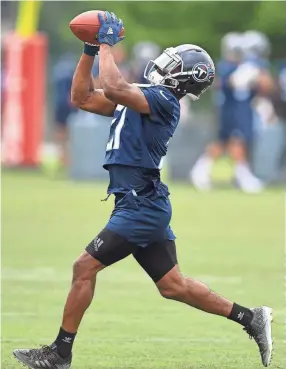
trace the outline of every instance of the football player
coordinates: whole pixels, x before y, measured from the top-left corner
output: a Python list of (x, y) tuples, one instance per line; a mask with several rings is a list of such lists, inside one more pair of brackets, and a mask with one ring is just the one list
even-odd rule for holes
[(282, 61), (281, 61), (279, 65), (278, 72), (278, 87), (279, 95), (278, 100), (279, 100), (277, 108), (278, 114), (281, 119), (285, 124), (286, 122), (286, 59)]
[(218, 140), (207, 147), (206, 151), (198, 160), (192, 169), (190, 176), (195, 187), (200, 190), (208, 190), (212, 187), (211, 178), (211, 171), (215, 160), (221, 156), (226, 151), (235, 163), (234, 172), (234, 177), (235, 181), (241, 190), (247, 193), (259, 193), (263, 188), (263, 184), (251, 171), (249, 163), (249, 150), (253, 142), (255, 114), (253, 103), (255, 97), (262, 92), (264, 94), (268, 93), (274, 85), (272, 80), (265, 67), (267, 64), (265, 59), (263, 59), (262, 54), (266, 56), (268, 47), (263, 38), (253, 31), (249, 31), (244, 34), (230, 33), (224, 36), (222, 40), (222, 59), (218, 66), (219, 83), (218, 90), (218, 102), (219, 129)]
[(75, 72), (72, 87), (72, 101), (79, 108), (95, 113), (113, 117), (111, 125), (104, 166), (109, 171), (110, 179), (108, 194), (115, 194), (115, 207), (105, 227), (89, 244), (73, 265), (72, 286), (66, 302), (61, 326), (58, 335), (52, 344), (39, 349), (18, 349), (13, 352), (17, 359), (31, 368), (69, 369), (72, 361), (72, 347), (81, 321), (94, 296), (97, 273), (131, 254), (155, 283), (161, 295), (166, 298), (175, 300), (209, 313), (219, 315), (242, 325), (247, 333), (257, 341), (263, 364), (269, 366), (272, 350), (271, 327), (271, 308), (261, 307), (250, 309), (229, 301), (210, 290), (204, 283), (184, 276), (180, 272), (176, 256), (175, 235), (170, 227), (171, 209), (168, 187), (160, 181), (160, 170), (163, 158), (166, 154), (169, 142), (177, 127), (180, 115), (179, 99), (188, 94), (192, 100), (198, 100), (204, 91), (212, 84), (215, 73), (213, 61), (207, 52), (200, 47), (190, 44), (168, 48), (156, 59), (146, 66), (146, 77), (151, 85), (142, 87), (127, 83), (114, 62), (110, 48), (123, 39), (118, 36), (122, 27), (122, 22), (113, 14), (106, 12), (104, 17), (100, 17), (101, 25), (98, 35), (100, 46), (99, 61), (99, 78), (101, 89), (94, 89), (91, 71), (95, 56), (99, 52), (99, 47), (85, 44), (83, 53)]

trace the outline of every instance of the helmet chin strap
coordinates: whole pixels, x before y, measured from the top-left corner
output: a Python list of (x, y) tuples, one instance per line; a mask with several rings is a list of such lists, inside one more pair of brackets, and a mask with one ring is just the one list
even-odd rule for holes
[(199, 97), (196, 96), (190, 93), (185, 94), (188, 96), (189, 96), (192, 101), (196, 101), (199, 100)]

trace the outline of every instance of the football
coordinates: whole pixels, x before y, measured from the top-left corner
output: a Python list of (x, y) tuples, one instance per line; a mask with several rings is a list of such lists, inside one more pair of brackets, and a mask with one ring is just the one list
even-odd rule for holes
[[(98, 17), (98, 13), (104, 14), (104, 11), (93, 10), (82, 13), (78, 15), (71, 21), (69, 25), (71, 30), (76, 37), (82, 41), (94, 44), (98, 44), (97, 39), (97, 35), (100, 28), (100, 23)], [(124, 26), (119, 35), (120, 36), (124, 36)]]

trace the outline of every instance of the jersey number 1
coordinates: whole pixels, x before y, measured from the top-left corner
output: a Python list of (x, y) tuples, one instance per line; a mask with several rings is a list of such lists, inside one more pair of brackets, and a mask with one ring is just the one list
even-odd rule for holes
[(125, 120), (126, 113), (127, 109), (127, 107), (120, 105), (116, 106), (116, 111), (121, 112), (121, 116), (118, 122), (117, 118), (113, 118), (111, 125), (111, 127), (114, 123), (116, 126), (108, 142), (106, 147), (106, 151), (110, 151), (115, 149), (119, 149), (120, 143), (120, 136)]

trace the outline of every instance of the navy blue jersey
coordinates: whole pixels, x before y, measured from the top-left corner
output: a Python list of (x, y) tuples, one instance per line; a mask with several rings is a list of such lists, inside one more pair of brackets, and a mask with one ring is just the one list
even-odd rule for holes
[(229, 104), (233, 104), (235, 100), (233, 96), (233, 93), (232, 88), (229, 84), (229, 78), (233, 72), (237, 69), (238, 65), (234, 63), (222, 60), (217, 65), (217, 75), (219, 79), (219, 84), (218, 93), (217, 91), (218, 96), (217, 101), (219, 106), (229, 106)]
[(180, 105), (178, 100), (170, 90), (161, 86), (146, 86), (141, 88), (148, 102), (151, 113), (150, 115), (142, 114), (121, 105), (117, 105), (111, 125), (109, 139), (106, 148), (106, 153), (105, 162), (103, 167), (109, 171), (110, 175), (110, 184), (108, 189), (108, 193), (126, 193), (132, 189), (140, 191), (149, 185), (151, 182), (160, 178), (159, 171), (162, 167), (163, 159), (167, 152), (168, 144), (175, 131), (179, 121), (180, 113)]
[(286, 61), (279, 65), (278, 80), (280, 92), (281, 100), (284, 100), (282, 101), (286, 102)]
[(276, 113), (277, 113), (279, 117), (283, 119), (283, 121), (286, 121), (286, 61), (282, 61), (284, 62), (279, 63), (278, 70), (278, 86), (277, 93), (273, 95), (275, 96), (273, 98), (273, 102), (275, 106)]
[(219, 121), (220, 127), (224, 127), (228, 125), (233, 121), (234, 117), (234, 112), (236, 108), (236, 103), (237, 101), (234, 94), (233, 87), (229, 84), (229, 79), (232, 73), (237, 69), (238, 65), (234, 63), (222, 60), (218, 63), (217, 68), (217, 73), (219, 80), (219, 87), (217, 93), (217, 103), (219, 110), (218, 112), (219, 116)]
[(219, 96), (220, 96), (218, 100), (220, 105), (223, 109), (227, 109), (232, 108), (234, 104), (244, 102), (249, 105), (255, 94), (255, 90), (251, 89), (237, 89), (230, 85), (229, 79), (233, 72), (235, 72), (239, 65), (231, 62), (226, 61), (222, 61), (218, 63), (217, 71), (220, 81)]
[(76, 111), (76, 108), (71, 104), (70, 99), (70, 94), (75, 65), (73, 58), (69, 55), (65, 55), (53, 66), (53, 73), (54, 95), (55, 119), (57, 123), (66, 124), (69, 117), (71, 113)]
[(256, 92), (253, 88), (249, 88), (239, 89), (234, 87), (229, 84), (229, 79), (233, 72), (235, 72), (239, 65), (230, 62), (224, 61), (219, 63), (218, 68), (218, 74), (220, 78), (219, 104), (220, 108), (220, 118), (223, 123), (229, 121), (237, 120), (237, 125), (241, 120), (248, 121), (250, 125), (253, 119), (252, 101), (256, 93)]

